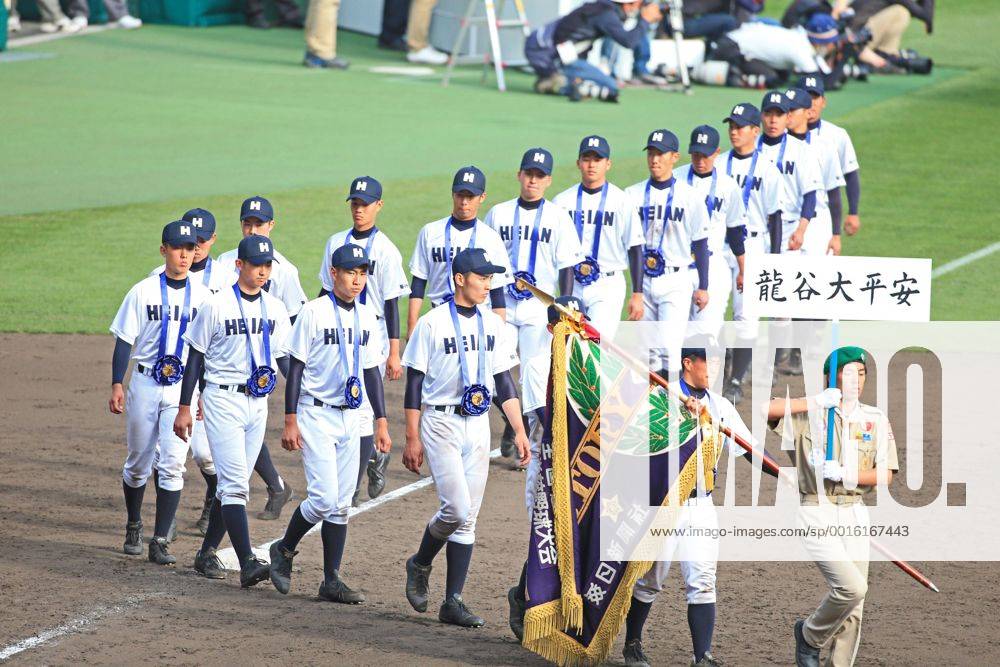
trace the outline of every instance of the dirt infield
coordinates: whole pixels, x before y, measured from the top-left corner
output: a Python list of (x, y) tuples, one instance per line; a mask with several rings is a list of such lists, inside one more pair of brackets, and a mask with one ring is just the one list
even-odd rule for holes
[[(179, 537), (172, 550), (179, 566), (167, 569), (121, 553), (125, 519), (120, 476), (124, 452), (124, 421), (106, 410), (111, 336), (2, 335), (0, 351), (3, 403), (0, 450), (0, 651), (46, 630), (83, 618), (74, 631), (20, 652), (11, 661), (29, 664), (168, 662), (174, 664), (538, 664), (543, 662), (517, 645), (506, 624), (506, 589), (515, 582), (527, 546), (522, 475), (494, 459), (477, 533), (477, 544), (465, 599), (488, 623), (478, 631), (439, 625), (434, 608), (423, 616), (411, 611), (403, 595), (403, 565), (437, 504), (433, 488), (425, 488), (352, 519), (343, 571), (348, 581), (368, 595), (368, 603), (353, 608), (319, 602), (314, 595), (323, 577), (319, 538), (311, 535), (302, 542), (289, 596), (281, 596), (267, 584), (244, 592), (233, 574), (223, 583), (199, 578), (189, 566), (201, 539), (194, 530), (205, 486), (190, 460), (179, 515)], [(941, 588), (941, 595), (929, 593), (885, 563), (874, 563), (858, 665), (989, 664), (1000, 644), (993, 624), (1000, 600), (993, 563), (920, 563)], [(792, 664), (791, 623), (815, 606), (823, 592), (822, 579), (811, 563), (720, 563), (719, 606), (713, 654), (730, 665)], [(645, 649), (655, 664), (686, 664), (690, 651), (682, 581), (671, 577), (672, 593), (661, 595), (646, 626)], [(415, 482), (416, 477), (402, 468), (401, 384), (396, 382), (387, 389), (394, 446), (388, 489)], [(301, 497), (305, 479), (298, 456), (279, 447), (281, 412), (273, 400), (268, 438), (277, 467)], [(276, 523), (252, 519), (265, 500), (262, 483), (253, 479), (250, 530), (256, 544), (281, 536), (291, 505)], [(432, 575), (432, 597), (444, 593), (444, 557)], [(144, 510), (147, 538), (152, 530), (154, 493), (149, 489)], [(612, 653), (612, 662), (621, 664), (620, 646)]]

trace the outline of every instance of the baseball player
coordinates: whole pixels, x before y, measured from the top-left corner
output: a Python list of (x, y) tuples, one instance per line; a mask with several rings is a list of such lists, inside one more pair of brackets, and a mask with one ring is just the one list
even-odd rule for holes
[[(305, 294), (301, 286), (297, 268), (279, 252), (274, 251), (273, 268), (264, 290), (282, 302), (292, 322), (306, 300)], [(256, 517), (262, 520), (277, 520), (284, 506), (293, 497), (293, 490), (287, 485), (274, 466), (266, 443), (261, 446), (254, 468), (267, 485), (267, 501), (263, 510)], [(241, 207), (240, 219), (243, 237), (259, 235), (269, 238), (275, 224), (272, 204), (266, 199), (256, 195), (245, 200)], [(220, 268), (227, 266), (234, 270), (238, 251), (234, 249), (219, 256), (218, 261)]]
[(382, 384), (382, 341), (374, 310), (360, 303), (360, 295), (365, 294), (370, 258), (362, 245), (336, 243), (330, 259), (330, 292), (305, 304), (293, 326), (285, 348), (289, 356), (289, 372), (285, 390), (285, 425), (281, 443), (287, 451), (301, 450), (307, 481), (307, 497), (293, 513), (283, 538), (270, 546), (270, 579), (281, 594), (289, 592), (293, 560), (299, 540), (317, 523), (322, 522), (324, 580), (319, 589), (319, 598), (334, 602), (353, 604), (364, 602), (364, 595), (351, 589), (339, 576), (347, 532), (348, 515), (358, 478), (360, 440), (358, 422), (360, 409), (367, 396), (374, 418), (375, 439), (380, 452), (389, 452), (390, 446)]
[[(541, 463), (548, 385), (551, 361), (551, 354), (537, 354), (522, 362), (520, 376), (522, 391), (522, 409), (527, 425), (527, 432), (531, 456), (525, 475), (525, 499), (530, 525), (530, 519), (536, 497), (546, 486), (550, 486), (550, 480), (541, 480)], [(524, 562), (518, 584), (508, 590), (509, 622), (512, 631), (519, 641), (523, 641), (523, 628), (526, 600), (526, 573), (527, 561)], [(579, 311), (586, 316), (582, 301), (577, 296), (563, 295), (554, 300), (569, 310)], [(550, 337), (554, 326), (560, 319), (560, 310), (552, 304), (547, 309), (547, 331)]]
[[(235, 277), (227, 270), (217, 270), (217, 263), (211, 258), (211, 249), (217, 239), (215, 216), (206, 209), (195, 208), (186, 212), (181, 219), (190, 223), (197, 238), (197, 244), (193, 260), (189, 272), (191, 278), (198, 281), (212, 293), (229, 287), (235, 281)], [(190, 442), (192, 455), (206, 483), (206, 491), (202, 512), (196, 524), (198, 531), (204, 536), (207, 527), (211, 504), (216, 492), (217, 478), (211, 456), (202, 420), (196, 420)], [(158, 275), (165, 270), (165, 264), (152, 269), (150, 275)]]
[(630, 269), (632, 293), (628, 303), (628, 320), (641, 320), (643, 316), (643, 229), (633, 214), (629, 199), (622, 190), (606, 180), (611, 166), (611, 149), (605, 137), (592, 135), (584, 138), (579, 147), (577, 165), (581, 175), (581, 182), (556, 196), (554, 202), (571, 213), (585, 259), (574, 267), (576, 283), (573, 294), (581, 298), (593, 320), (602, 322), (602, 335), (611, 340), (616, 334), (624, 300), (624, 270)]
[[(859, 206), (861, 191), (859, 173), (859, 163), (851, 138), (845, 129), (820, 117), (827, 104), (825, 94), (824, 81), (822, 77), (807, 75), (799, 80), (798, 87), (805, 90), (810, 94), (812, 101), (811, 106), (807, 113), (809, 130), (806, 138), (807, 142), (822, 141), (833, 147), (845, 180), (845, 188), (848, 204), (848, 215), (844, 218), (843, 231), (850, 235), (855, 234), (860, 227)], [(835, 211), (837, 204), (841, 204), (840, 199), (830, 198), (831, 211)]]
[(673, 170), (675, 178), (686, 183), (694, 189), (707, 212), (709, 220), (709, 303), (703, 308), (691, 305), (689, 333), (707, 335), (715, 339), (719, 336), (731, 293), (743, 293), (744, 241), (746, 233), (746, 208), (742, 201), (739, 185), (732, 177), (715, 168), (715, 162), (719, 155), (720, 136), (715, 128), (708, 125), (700, 125), (692, 131), (689, 147), (691, 163)]
[(783, 92), (771, 90), (764, 95), (761, 107), (763, 133), (757, 143), (761, 157), (774, 164), (782, 175), (786, 194), (787, 209), (783, 209), (782, 251), (798, 251), (802, 248), (804, 237), (811, 220), (816, 216), (817, 199), (822, 191), (822, 184), (818, 161), (812, 152), (806, 150), (807, 144), (788, 135), (787, 128), (789, 109), (789, 100)]
[[(650, 366), (653, 370), (680, 371), (679, 351), (683, 343), (692, 304), (698, 309), (704, 309), (709, 302), (709, 219), (704, 197), (699, 197), (692, 186), (673, 176), (674, 167), (679, 157), (679, 142), (675, 134), (664, 128), (650, 132), (646, 145), (647, 165), (650, 177), (625, 189), (631, 211), (636, 213), (644, 234), (644, 244), (639, 272), (644, 282), (642, 292), (644, 303), (642, 319), (648, 321), (663, 321), (673, 323), (664, 329), (664, 349), (650, 351)], [(607, 320), (597, 320), (588, 304), (587, 311), (594, 320), (600, 322), (603, 336)], [(688, 271), (694, 256), (694, 272)]]
[(506, 306), (505, 287), (513, 281), (506, 264), (506, 248), (498, 233), (478, 220), (479, 208), (485, 200), (486, 182), (485, 176), (476, 166), (468, 166), (458, 170), (454, 176), (452, 190), (452, 213), (449, 217), (425, 224), (419, 234), (409, 265), (412, 278), (410, 292), (407, 330), (408, 339), (412, 336), (424, 299), (429, 299), (434, 307), (451, 300), (454, 290), (451, 268), (454, 256), (463, 249), (483, 248), (493, 261), (504, 267), (499, 284), (493, 285), (489, 295), (492, 309), (504, 319)]
[(180, 404), (174, 424), (174, 432), (185, 441), (190, 437), (192, 428), (191, 402), (195, 388), (203, 371), (205, 387), (202, 397), (205, 427), (218, 478), (218, 487), (206, 534), (194, 562), (195, 569), (208, 578), (224, 578), (224, 573), (215, 552), (224, 534), (228, 532), (241, 567), (240, 582), (242, 587), (253, 586), (269, 577), (269, 565), (255, 556), (252, 550), (245, 506), (249, 499), (249, 477), (262, 445), (267, 417), (267, 397), (276, 384), (275, 362), (286, 373), (284, 345), (290, 326), (287, 312), (282, 302), (263, 289), (270, 277), (275, 256), (271, 239), (251, 233), (240, 242), (236, 264), (239, 277), (231, 289), (222, 290), (205, 301), (200, 316), (187, 331), (184, 339), (191, 347), (188, 372), (181, 388)]
[[(858, 347), (841, 347), (836, 352), (836, 388), (827, 389), (814, 397), (790, 399), (773, 398), (768, 405), (768, 424), (774, 432), (793, 444), (800, 497), (798, 527), (813, 536), (819, 528), (830, 536), (803, 538), (804, 544), (831, 589), (809, 617), (795, 623), (796, 664), (802, 667), (818, 667), (821, 649), (828, 649), (825, 665), (844, 667), (852, 665), (858, 651), (864, 602), (867, 591), (869, 543), (866, 534), (869, 518), (863, 497), (878, 484), (890, 484), (898, 467), (896, 445), (888, 419), (882, 411), (859, 401), (866, 379), (866, 352)], [(828, 410), (834, 408), (833, 460), (827, 460), (824, 437), (817, 446), (812, 433), (826, 434)], [(832, 355), (824, 363), (824, 375), (830, 378)]]
[[(363, 246), (370, 261), (365, 286), (358, 298), (360, 303), (372, 311), (377, 323), (374, 334), (377, 338), (372, 347), (380, 355), (379, 367), (387, 379), (393, 381), (402, 378), (400, 355), (398, 299), (410, 294), (400, 252), (387, 235), (376, 226), (376, 219), (383, 205), (381, 183), (370, 176), (361, 176), (353, 180), (347, 197), (353, 222), (352, 228), (332, 235), (327, 242), (320, 270), (321, 296), (332, 292), (331, 257), (336, 249), (348, 243), (353, 243)], [(389, 452), (376, 452), (374, 445), (374, 424), (370, 404), (365, 402), (359, 410), (358, 417), (361, 439), (357, 488), (352, 504), (359, 504), (360, 484), (366, 469), (368, 474), (368, 494), (371, 499), (377, 497), (385, 487), (385, 474), (389, 459)]]
[(445, 598), (439, 612), (439, 621), (466, 627), (481, 627), (485, 621), (469, 610), (461, 596), (472, 556), (476, 522), (485, 489), (489, 465), (490, 433), (487, 411), (495, 398), (515, 430), (515, 444), (523, 467), (530, 461), (530, 452), (520, 413), (516, 389), (509, 371), (518, 363), (513, 338), (506, 334), (505, 324), (501, 317), (481, 307), (490, 292), (492, 276), (506, 273), (506, 267), (494, 263), (482, 248), (470, 248), (456, 254), (452, 263), (454, 298), (420, 318), (404, 352), (403, 363), (408, 369), (405, 397), (406, 439), (403, 461), (405, 467), (418, 475), (425, 453), (439, 497), (440, 507), (425, 529), (419, 550), (406, 561), (406, 598), (416, 611), (425, 612), (428, 604), (428, 582), (434, 557), (447, 544), (447, 580)]
[[(724, 120), (729, 126), (728, 133), (732, 148), (725, 157), (725, 172), (739, 184), (739, 193), (746, 209), (746, 235), (744, 247), (746, 255), (780, 252), (782, 241), (782, 210), (786, 207), (783, 177), (772, 162), (762, 158), (762, 150), (758, 147), (761, 117), (759, 110), (749, 102), (736, 104)], [(736, 287), (737, 267), (730, 263), (732, 291), (732, 315), (736, 325), (737, 344), (733, 350), (731, 371), (724, 392), (736, 404), (742, 399), (742, 385), (752, 360), (752, 348), (757, 335), (757, 320), (747, 320), (743, 311), (743, 292)]]
[[(709, 667), (720, 664), (710, 653), (716, 614), (716, 574), (719, 544), (717, 535), (718, 523), (715, 507), (711, 498), (715, 474), (714, 469), (712, 475), (699, 476), (697, 485), (686, 502), (675, 528), (682, 532), (688, 528), (698, 529), (698, 534), (668, 539), (663, 550), (664, 560), (656, 561), (651, 569), (637, 581), (626, 620), (625, 663), (628, 667), (648, 667), (649, 661), (642, 649), (642, 630), (656, 596), (663, 589), (672, 561), (678, 560), (686, 588), (688, 622), (693, 644), (692, 666)], [(683, 371), (676, 387), (687, 398), (686, 405), (695, 416), (706, 408), (714, 422), (727, 426), (735, 433), (756, 446), (756, 442), (734, 406), (726, 398), (710, 390), (710, 366), (704, 348), (684, 348), (681, 354)], [(753, 459), (733, 439), (726, 438), (715, 450), (716, 464), (724, 448), (728, 448), (730, 455)], [(722, 365), (720, 360), (712, 360), (715, 366)]]
[[(544, 148), (532, 148), (524, 153), (517, 176), (520, 184), (520, 197), (497, 205), (488, 212), (484, 222), (498, 233), (505, 244), (514, 278), (522, 278), (550, 294), (568, 294), (573, 292), (574, 267), (584, 259), (574, 227), (565, 210), (544, 198), (545, 191), (551, 184), (552, 154)], [(534, 355), (547, 355), (551, 346), (545, 318), (545, 306), (532, 296), (531, 292), (511, 284), (506, 287), (506, 316), (508, 327), (517, 338), (519, 357), (523, 365)], [(513, 430), (507, 425), (500, 443), (502, 456), (509, 457), (514, 454)]]
[(813, 152), (820, 167), (822, 190), (818, 192), (815, 218), (804, 236), (802, 250), (803, 254), (841, 254), (841, 239), (842, 207), (840, 188), (846, 184), (841, 169), (839, 155), (831, 144), (825, 141), (812, 142), (809, 135), (808, 119), (812, 104), (812, 99), (809, 93), (800, 88), (790, 88), (785, 92), (789, 100), (788, 133), (805, 144)]
[[(183, 484), (187, 445), (172, 432), (171, 426), (178, 409), (180, 384), (189, 350), (184, 343), (185, 332), (209, 293), (199, 282), (189, 277), (189, 268), (195, 256), (197, 238), (191, 223), (175, 220), (162, 229), (160, 252), (164, 259), (164, 271), (139, 282), (126, 295), (110, 328), (116, 340), (112, 363), (112, 386), (109, 408), (113, 414), (127, 413), (126, 430), (127, 455), (123, 470), (123, 488), (127, 513), (126, 535), (123, 550), (126, 554), (140, 555), (143, 550), (141, 507), (146, 484), (154, 465), (158, 471), (155, 529), (148, 546), (148, 561), (163, 565), (175, 564), (176, 558), (169, 554), (167, 537), (177, 509)], [(131, 359), (136, 362), (126, 397), (122, 383)]]

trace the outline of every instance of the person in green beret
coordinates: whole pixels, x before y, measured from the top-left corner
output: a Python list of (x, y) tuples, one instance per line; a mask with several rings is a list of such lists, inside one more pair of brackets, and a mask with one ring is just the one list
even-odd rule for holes
[[(858, 347), (842, 347), (828, 357), (824, 365), (825, 386), (829, 386), (832, 359), (836, 356), (836, 385), (815, 396), (793, 399), (773, 398), (767, 406), (768, 426), (785, 440), (792, 442), (800, 496), (799, 527), (810, 529), (802, 541), (827, 582), (829, 590), (818, 607), (805, 619), (795, 623), (796, 664), (801, 667), (819, 666), (821, 649), (828, 650), (824, 665), (839, 667), (852, 665), (857, 654), (864, 601), (868, 587), (868, 561), (869, 545), (866, 530), (870, 516), (862, 498), (878, 484), (889, 484), (898, 468), (897, 451), (891, 428), (885, 414), (876, 407), (859, 402), (866, 379), (867, 352)], [(834, 432), (832, 458), (826, 459), (827, 419), (830, 407), (834, 409)]]

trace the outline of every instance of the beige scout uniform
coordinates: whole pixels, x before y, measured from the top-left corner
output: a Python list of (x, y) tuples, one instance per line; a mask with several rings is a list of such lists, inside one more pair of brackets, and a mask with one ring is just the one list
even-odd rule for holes
[[(818, 496), (817, 475), (809, 460), (810, 450), (826, 451), (826, 410), (814, 410), (810, 429), (810, 413), (793, 414), (788, 421), (781, 419), (772, 427), (775, 433), (793, 441), (801, 505), (797, 526), (813, 531), (802, 541), (831, 588), (820, 605), (805, 621), (802, 634), (811, 646), (829, 649), (825, 664), (838, 667), (852, 665), (858, 649), (864, 600), (867, 590), (869, 544), (867, 535), (860, 534), (869, 524), (868, 512), (862, 498), (873, 486), (858, 486), (849, 471), (874, 469), (878, 466), (897, 472), (898, 465), (896, 446), (888, 420), (879, 408), (858, 403), (845, 419), (839, 408), (835, 410), (834, 458), (844, 466), (846, 479), (838, 483), (823, 479), (819, 469), (826, 501)], [(825, 535), (815, 531), (828, 531)]]

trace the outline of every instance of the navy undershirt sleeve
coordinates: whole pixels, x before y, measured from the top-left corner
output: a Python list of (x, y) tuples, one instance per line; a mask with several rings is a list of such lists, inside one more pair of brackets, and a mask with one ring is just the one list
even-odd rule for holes
[(280, 357), (275, 360), (277, 366), (282, 375), (287, 378), (289, 367), (288, 355), (283, 357)]
[(204, 354), (193, 348), (189, 348), (188, 356), (183, 375), (179, 403), (179, 405), (190, 406), (196, 384), (198, 384), (202, 374), (204, 361)]
[(781, 212), (780, 210), (773, 213), (768, 216), (768, 231), (770, 239), (770, 253), (775, 254), (780, 253), (782, 242), (782, 221)]
[(494, 309), (499, 309), (506, 308), (505, 297), (505, 287), (497, 287), (490, 290), (491, 308)]
[(289, 356), (288, 371), (286, 376), (285, 393), (285, 414), (296, 414), (301, 390), (301, 380), (305, 365), (303, 361), (291, 356)]
[(848, 215), (857, 215), (859, 210), (860, 196), (861, 190), (859, 174), (859, 170), (855, 170), (845, 175), (847, 200), (848, 200)]
[(827, 191), (832, 224), (832, 235), (841, 235), (842, 220), (843, 216), (842, 201), (839, 186)]
[(493, 374), (497, 397), (497, 405), (501, 405), (508, 400), (513, 398), (517, 399), (517, 393), (515, 385), (509, 370), (499, 373)]
[(812, 191), (807, 193), (803, 196), (801, 208), (800, 217), (809, 220), (815, 217), (816, 205), (816, 191)]
[(643, 266), (643, 248), (640, 244), (628, 248), (629, 265), (632, 293), (642, 293), (643, 289), (643, 279), (644, 275)]
[(412, 368), (407, 368), (406, 385), (404, 397), (404, 409), (413, 409), (420, 410), (422, 402), (422, 385), (425, 373)]
[(378, 365), (364, 370), (364, 380), (367, 396), (373, 411), (374, 418), (379, 419), (387, 416), (386, 415), (384, 392), (381, 373)]
[(706, 238), (691, 242), (691, 248), (695, 258), (695, 265), (698, 275), (698, 290), (708, 290), (708, 273), (709, 261), (708, 240)]
[(123, 382), (124, 376), (127, 370), (131, 355), (132, 345), (126, 342), (120, 338), (116, 338), (112, 361), (112, 384), (119, 384)]
[(389, 340), (398, 340), (400, 337), (400, 327), (398, 305), (398, 298), (394, 298), (385, 300), (383, 308), (383, 315), (385, 322)]
[(575, 277), (574, 271), (574, 267), (567, 267), (560, 270), (558, 280), (560, 295), (564, 296), (568, 295), (572, 295)]
[(746, 234), (746, 228), (744, 224), (736, 227), (727, 227), (726, 232), (726, 240), (734, 255), (738, 257), (745, 253), (745, 246), (744, 241)]
[(414, 276), (411, 280), (410, 292), (410, 298), (424, 299), (426, 287), (427, 282), (426, 279), (420, 278)]

